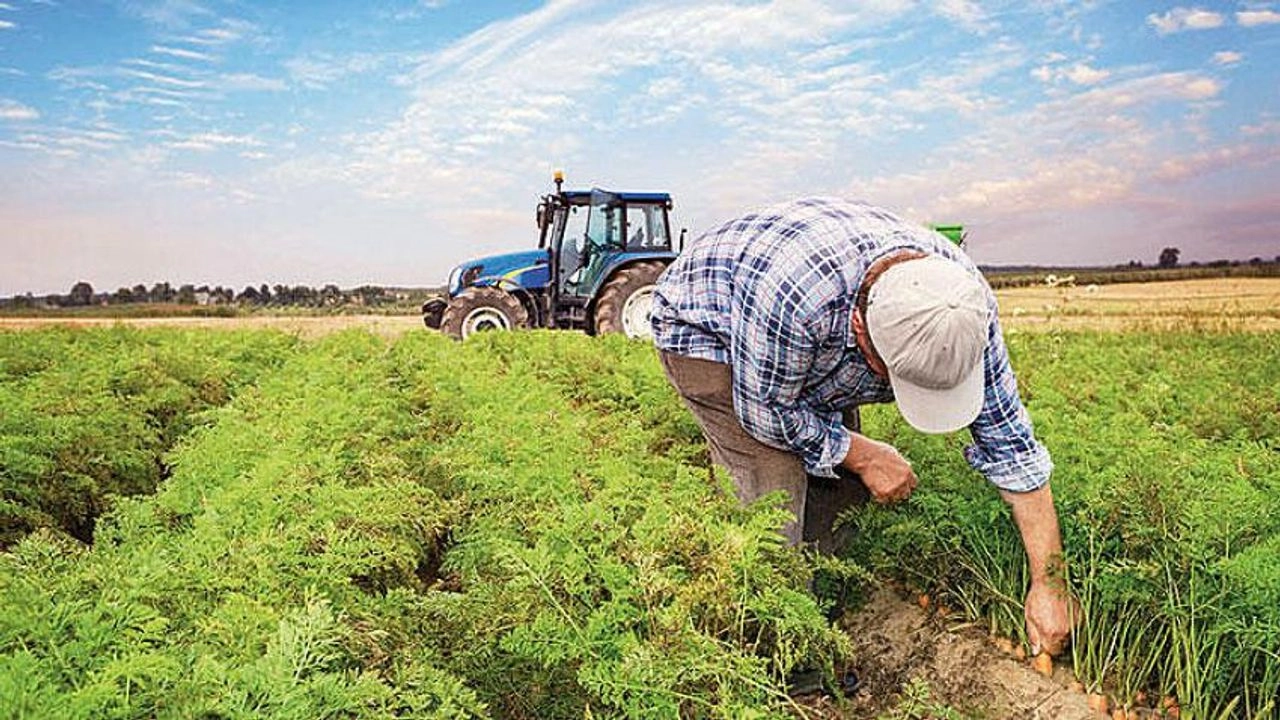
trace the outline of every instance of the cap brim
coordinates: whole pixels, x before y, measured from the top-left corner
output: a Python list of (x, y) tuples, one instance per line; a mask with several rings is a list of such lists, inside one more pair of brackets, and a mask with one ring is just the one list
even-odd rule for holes
[(955, 387), (944, 390), (931, 389), (918, 386), (891, 375), (890, 379), (899, 411), (903, 417), (911, 426), (924, 433), (936, 434), (952, 432), (968, 426), (975, 420), (982, 408), (985, 388), (983, 379), (984, 363), (979, 361), (965, 378)]

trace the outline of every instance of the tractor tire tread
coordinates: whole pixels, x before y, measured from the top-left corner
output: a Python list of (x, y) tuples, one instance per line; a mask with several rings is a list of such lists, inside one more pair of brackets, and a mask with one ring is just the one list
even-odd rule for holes
[(487, 286), (478, 286), (466, 289), (449, 301), (441, 317), (440, 330), (458, 340), (464, 340), (464, 324), (468, 315), (475, 310), (485, 307), (493, 308), (503, 313), (507, 318), (512, 330), (528, 327), (528, 313), (523, 303), (510, 293), (495, 287)]
[(666, 268), (668, 264), (658, 261), (645, 261), (628, 266), (616, 272), (612, 278), (608, 280), (596, 303), (594, 317), (595, 334), (599, 335), (614, 332), (624, 332), (622, 317), (622, 311), (627, 298), (639, 288), (653, 284)]

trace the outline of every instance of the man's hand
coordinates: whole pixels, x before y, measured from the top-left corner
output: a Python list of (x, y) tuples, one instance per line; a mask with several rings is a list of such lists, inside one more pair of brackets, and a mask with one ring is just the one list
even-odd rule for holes
[(858, 433), (851, 433), (849, 451), (841, 465), (859, 475), (877, 503), (889, 503), (901, 501), (910, 496), (918, 481), (908, 461), (893, 447), (885, 443), (872, 440)]
[(1059, 582), (1033, 582), (1026, 596), (1024, 607), (1027, 634), (1033, 655), (1042, 651), (1057, 656), (1063, 649), (1074, 627), (1081, 622), (1082, 610), (1078, 602), (1063, 589)]
[(1079, 604), (1069, 593), (1066, 584), (1061, 541), (1058, 520), (1049, 484), (1027, 493), (1002, 492), (1002, 496), (1010, 504), (1026, 550), (1032, 582), (1025, 600), (1024, 610), (1028, 637), (1034, 652), (1042, 651), (1055, 655), (1061, 652), (1074, 626), (1081, 622), (1083, 614)]

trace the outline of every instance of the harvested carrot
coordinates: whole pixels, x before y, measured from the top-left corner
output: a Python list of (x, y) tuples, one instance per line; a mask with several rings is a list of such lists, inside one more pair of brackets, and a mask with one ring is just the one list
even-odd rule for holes
[(1090, 709), (1101, 714), (1107, 714), (1109, 707), (1109, 702), (1108, 698), (1105, 694), (1097, 693), (1090, 693), (1087, 699), (1087, 703)]
[(1134, 703), (1138, 705), (1146, 705), (1148, 700), (1147, 694), (1144, 691), (1140, 690), (1135, 693), (1134, 699)]
[(1017, 659), (1021, 661), (1026, 659), (1027, 654), (1025, 649), (1023, 645), (1020, 643), (1015, 646), (1014, 650), (1014, 654)]
[(1034, 658), (1032, 663), (1035, 670), (1043, 676), (1048, 677), (1052, 676), (1053, 670), (1053, 666), (1052, 657), (1046, 652), (1041, 652)]
[(1166, 709), (1177, 705), (1177, 701), (1175, 697), (1170, 695), (1162, 696), (1160, 706)]
[(917, 602), (920, 608), (924, 609), (928, 609), (930, 605), (930, 599), (928, 595), (922, 593), (917, 597)]
[(1006, 654), (1013, 654), (1013, 645), (1009, 638), (1000, 637), (995, 639), (994, 644), (1000, 651)]
[(1083, 693), (1085, 689), (1085, 687), (1083, 683), (1077, 680), (1070, 683), (1069, 688), (1072, 692)]

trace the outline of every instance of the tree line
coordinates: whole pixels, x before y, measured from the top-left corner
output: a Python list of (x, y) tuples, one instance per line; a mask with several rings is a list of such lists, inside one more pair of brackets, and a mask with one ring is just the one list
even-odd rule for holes
[(50, 307), (84, 307), (98, 305), (122, 305), (140, 303), (190, 305), (286, 306), (301, 307), (376, 306), (390, 305), (408, 299), (409, 293), (379, 286), (367, 285), (345, 290), (331, 283), (318, 288), (302, 285), (250, 285), (239, 291), (221, 286), (184, 284), (175, 288), (168, 282), (160, 282), (148, 287), (142, 284), (119, 288), (113, 292), (98, 292), (85, 280), (74, 284), (66, 294), (33, 295), (29, 293), (0, 300), (0, 307), (21, 308)]

